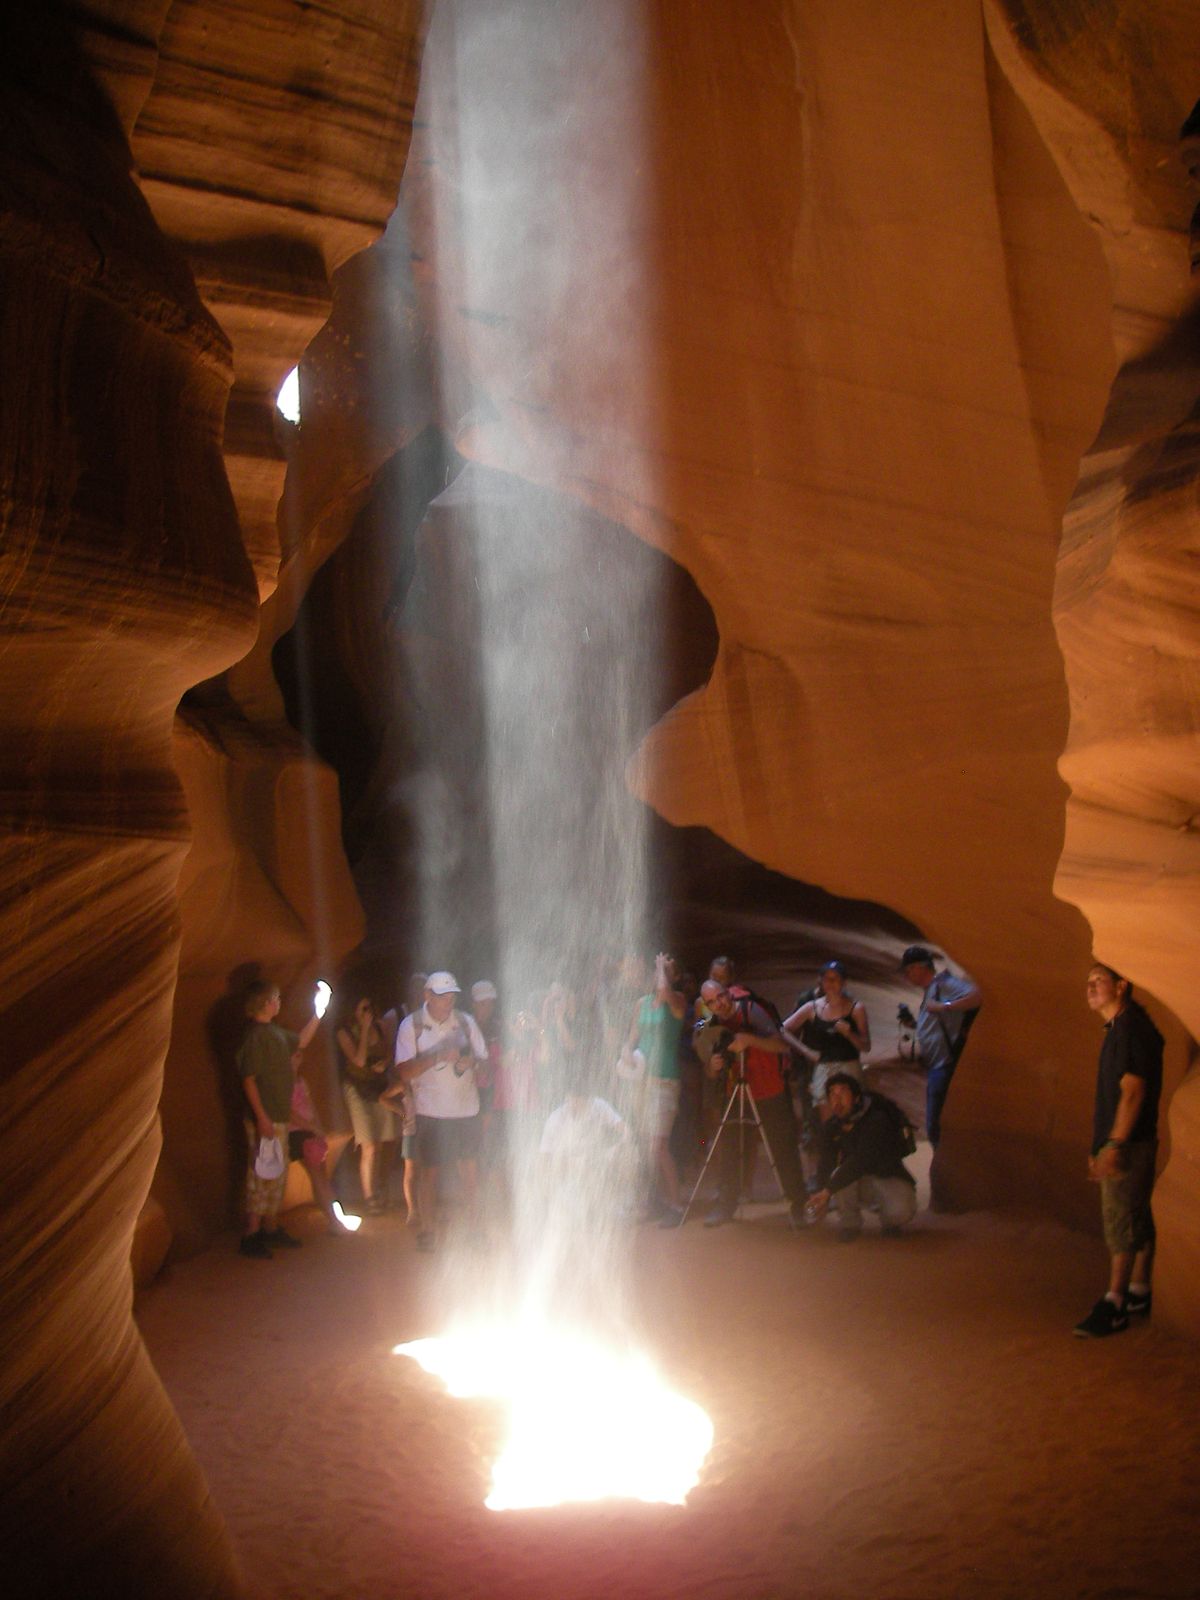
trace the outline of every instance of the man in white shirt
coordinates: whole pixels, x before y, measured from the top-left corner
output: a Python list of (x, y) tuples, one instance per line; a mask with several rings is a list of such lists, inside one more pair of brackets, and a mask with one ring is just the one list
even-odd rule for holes
[(452, 973), (438, 970), (425, 979), (424, 1004), (400, 1023), (396, 1036), (395, 1063), (400, 1074), (412, 1087), (416, 1113), (416, 1158), (418, 1166), (418, 1210), (421, 1222), (416, 1245), (425, 1252), (436, 1248), (437, 1190), (441, 1165), (453, 1161), (458, 1173), (469, 1217), (474, 1217), (477, 1198), (480, 1103), (475, 1074), (476, 1065), (487, 1061), (487, 1048), (475, 1018), (456, 1009), (455, 999), (461, 991)]

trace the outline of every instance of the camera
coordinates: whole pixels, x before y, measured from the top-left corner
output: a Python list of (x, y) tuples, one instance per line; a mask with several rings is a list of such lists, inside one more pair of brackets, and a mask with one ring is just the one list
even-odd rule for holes
[(733, 1032), (716, 1018), (711, 1016), (702, 1021), (696, 1029), (693, 1038), (693, 1045), (702, 1062), (707, 1065), (713, 1055), (725, 1053), (728, 1049), (734, 1036)]

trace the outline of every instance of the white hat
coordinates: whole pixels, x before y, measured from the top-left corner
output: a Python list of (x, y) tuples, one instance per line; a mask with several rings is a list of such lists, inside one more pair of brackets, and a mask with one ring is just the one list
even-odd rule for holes
[(254, 1168), (258, 1177), (265, 1182), (274, 1181), (282, 1175), (287, 1165), (284, 1155), (282, 1141), (277, 1136), (269, 1138), (260, 1138)]
[(437, 971), (427, 976), (424, 986), (427, 992), (436, 995), (456, 994), (461, 993), (460, 987), (453, 975), (447, 971)]
[(473, 984), (471, 991), (471, 999), (475, 1002), (490, 1000), (494, 1001), (498, 999), (498, 992), (495, 985), (490, 980), (480, 980)]

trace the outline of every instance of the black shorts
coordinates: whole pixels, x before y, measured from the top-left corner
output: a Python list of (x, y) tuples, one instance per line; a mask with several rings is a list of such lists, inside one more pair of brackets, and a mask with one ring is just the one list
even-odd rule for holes
[(435, 1118), (418, 1114), (416, 1121), (416, 1160), (423, 1166), (439, 1166), (451, 1161), (474, 1160), (478, 1156), (480, 1140), (480, 1118), (479, 1114), (460, 1118)]

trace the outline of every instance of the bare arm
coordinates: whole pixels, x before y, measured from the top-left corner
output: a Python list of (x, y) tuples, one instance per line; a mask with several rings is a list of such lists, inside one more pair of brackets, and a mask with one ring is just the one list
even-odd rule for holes
[(807, 1001), (783, 1021), (784, 1031), (796, 1029), (811, 1019), (814, 1014), (815, 1007), (813, 1001)]
[(811, 1064), (816, 1064), (820, 1059), (820, 1053), (806, 1045), (796, 1032), (791, 1031), (803, 1026), (815, 1013), (815, 1006), (811, 1000), (803, 1004), (784, 1021), (782, 1028), (782, 1034), (791, 1048)]
[(669, 976), (666, 955), (661, 952), (656, 959), (655, 968), (655, 1003), (666, 1003), (674, 1017), (681, 1020), (686, 1010), (686, 1003), (682, 994), (673, 987)]
[(320, 1025), (321, 1019), (314, 1013), (298, 1034), (298, 1049), (303, 1050), (310, 1043)]
[(835, 1029), (850, 1041), (860, 1053), (867, 1053), (871, 1047), (869, 1025), (865, 1008), (861, 1002), (856, 1002), (848, 1016), (835, 1023)]
[(748, 1032), (740, 1032), (733, 1037), (730, 1047), (735, 1053), (749, 1049), (756, 1049), (779, 1055), (787, 1055), (791, 1047), (789, 1043), (781, 1034), (761, 1035)]
[(934, 1000), (925, 1002), (926, 1008), (935, 1013), (972, 1010), (980, 1006), (982, 1002), (981, 992), (972, 981), (966, 993), (950, 1001)]

